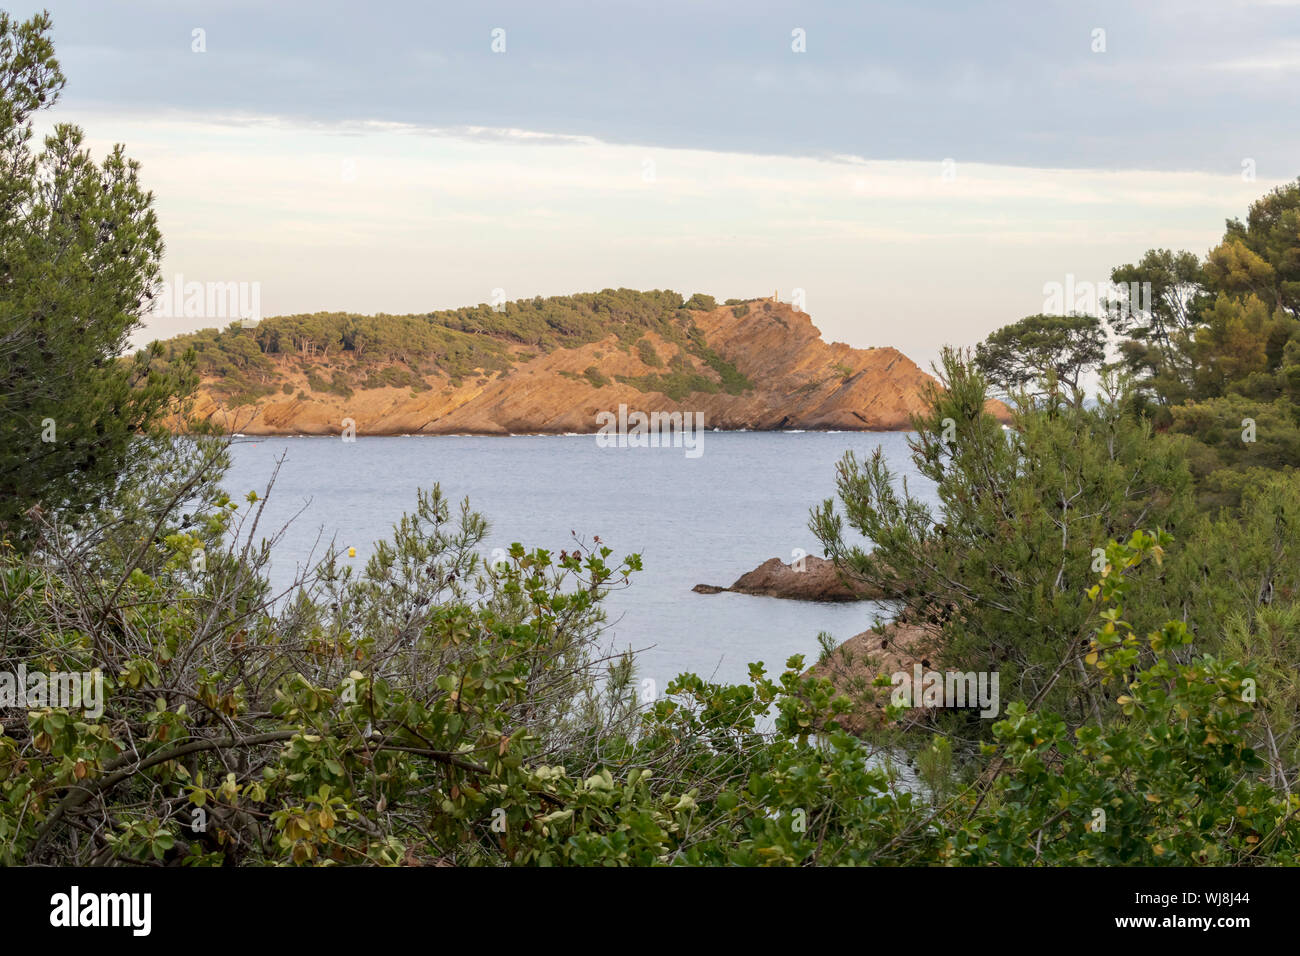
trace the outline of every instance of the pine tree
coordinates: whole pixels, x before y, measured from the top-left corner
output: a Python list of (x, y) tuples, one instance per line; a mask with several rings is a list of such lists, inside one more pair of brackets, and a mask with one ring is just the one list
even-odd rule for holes
[(120, 144), (98, 165), (83, 146), (82, 130), (59, 123), (38, 150), (34, 148), (33, 116), (55, 105), (65, 82), (50, 40), (51, 20), (42, 14), (21, 23), (0, 12), (0, 217), (0, 530), (15, 543), (27, 537), (29, 509), (39, 505), (45, 512), (88, 509), (105, 497), (146, 452), (136, 437), (151, 430), (193, 381), (189, 363), (155, 367), (156, 348), (121, 358), (152, 297), (163, 247), (150, 194), (139, 185), (139, 164), (127, 158)]

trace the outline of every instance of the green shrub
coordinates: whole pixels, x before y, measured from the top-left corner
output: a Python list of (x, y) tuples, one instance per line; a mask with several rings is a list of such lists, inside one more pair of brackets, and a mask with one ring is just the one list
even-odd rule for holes
[(753, 383), (730, 362), (724, 359), (711, 349), (703, 348), (700, 353), (710, 367), (719, 375), (721, 382), (721, 389), (728, 394), (739, 395), (753, 388)]
[(643, 392), (660, 392), (673, 401), (682, 401), (694, 392), (714, 394), (721, 390), (717, 382), (698, 372), (674, 371), (666, 374), (650, 374), (632, 377), (620, 377), (620, 382), (627, 384)]
[(646, 339), (640, 339), (637, 344), (637, 350), (638, 356), (643, 363), (652, 367), (662, 367), (663, 363), (651, 342)]

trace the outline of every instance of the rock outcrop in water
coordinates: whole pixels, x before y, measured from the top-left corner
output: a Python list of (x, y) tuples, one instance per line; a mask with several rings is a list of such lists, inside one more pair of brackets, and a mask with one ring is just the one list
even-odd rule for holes
[(837, 602), (883, 599), (885, 595), (883, 591), (861, 582), (852, 582), (839, 572), (832, 561), (812, 556), (808, 556), (787, 565), (778, 558), (772, 558), (739, 578), (729, 587), (724, 587), (701, 584), (692, 589), (698, 593), (710, 594), (728, 591), (739, 593), (797, 600)]
[[(447, 434), (591, 433), (598, 430), (597, 414), (623, 406), (645, 412), (702, 412), (708, 430), (893, 430), (908, 427), (911, 414), (923, 411), (931, 377), (893, 347), (857, 349), (842, 343), (825, 343), (808, 314), (773, 299), (752, 301), (703, 309), (677, 309), (659, 328), (627, 334), (626, 324), (606, 337), (580, 342), (573, 336), (537, 347), (489, 330), (477, 336), (433, 324), (455, 355), (490, 354), (496, 368), (447, 371), (448, 362), (422, 362), (418, 354), (385, 364), (347, 343), (323, 349), (295, 344), (297, 331), (270, 334), (271, 318), (257, 330), (230, 330), (217, 336), (250, 336), (228, 360), (218, 365), (210, 356), (232, 343), (203, 343), (209, 350), (193, 414), (226, 430), (254, 434), (339, 434), (350, 419), (358, 435)], [(430, 317), (394, 317), (392, 321), (433, 322)], [(1005, 407), (991, 401), (989, 409), (1005, 419)], [(188, 344), (183, 337), (172, 341), (178, 349)], [(300, 324), (319, 317), (291, 317)]]

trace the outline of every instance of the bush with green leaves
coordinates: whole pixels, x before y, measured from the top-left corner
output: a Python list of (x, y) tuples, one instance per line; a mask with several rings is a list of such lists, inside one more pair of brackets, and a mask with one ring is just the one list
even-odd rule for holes
[(983, 864), (1237, 865), (1267, 861), (1293, 863), (1300, 859), (1300, 797), (1269, 784), (1266, 762), (1250, 743), (1259, 718), (1259, 690), (1254, 670), (1238, 661), (1190, 651), (1192, 638), (1182, 620), (1171, 620), (1143, 636), (1126, 619), (1126, 603), (1137, 579), (1133, 572), (1142, 561), (1160, 561), (1171, 538), (1137, 532), (1125, 544), (1108, 544), (1105, 570), (1087, 596), (1099, 605), (1101, 622), (1083, 660), (1097, 671), (1119, 714), (1071, 731), (1060, 717), (1036, 712), (1017, 701), (995, 728), (997, 761), (1007, 769), (985, 801), (990, 810), (978, 830), (954, 840), (954, 861)]
[(642, 363), (648, 366), (658, 368), (663, 366), (663, 362), (651, 342), (647, 339), (642, 338), (636, 344), (637, 354)]
[[(783, 865), (1296, 862), (1300, 803), (1271, 781), (1252, 744), (1260, 729), (1249, 667), (1189, 652), (1187, 627), (1173, 620), (1139, 641), (1124, 612), (1142, 560), (1161, 557), (1169, 539), (1135, 533), (1126, 545), (1108, 544), (1101, 582), (1083, 597), (1097, 606), (1093, 640), (1078, 651), (1110, 699), (1101, 719), (1074, 729), (1047, 708), (1013, 703), (983, 750), (984, 770), (964, 783), (937, 761), (932, 791), (904, 784), (887, 752), (839, 729), (851, 702), (792, 658), (776, 678), (755, 663), (748, 684), (725, 685), (682, 674), (650, 705), (637, 701), (633, 659), (598, 647), (601, 598), (640, 568), (636, 556), (612, 565), (605, 545), (554, 552), (513, 546), (506, 560), (485, 568), (477, 556), (487, 525), (465, 506), (456, 510), (434, 489), (356, 573), (334, 552), (282, 594), (272, 592), (261, 571), (271, 546), (252, 543), (265, 497), (249, 493), (247, 513), (220, 492), (208, 471), (187, 471), (172, 461), (91, 535), (49, 526), (34, 558), (0, 560), (0, 603), (5, 659), (48, 669), (102, 669), (108, 694), (102, 716), (57, 706), (5, 713), (0, 745), (0, 850), (6, 863), (213, 865)], [(188, 451), (219, 469), (224, 450), (205, 441)]]
[[(81, 531), (51, 519), (31, 556), (6, 552), (0, 564), (0, 606), (6, 667), (45, 671), (101, 671), (107, 697), (101, 717), (48, 707), (6, 712), (0, 746), (0, 846), (8, 862), (100, 863), (153, 857), (168, 862), (473, 860), (501, 849), (478, 817), (490, 794), (507, 810), (510, 794), (546, 802), (546, 773), (523, 764), (538, 754), (595, 754), (592, 741), (625, 716), (624, 679), (599, 683), (592, 652), (602, 594), (637, 568), (636, 558), (609, 568), (604, 548), (560, 554), (515, 548), (505, 565), (485, 569), (477, 555), (487, 524), (463, 507), (457, 515), (435, 488), (357, 574), (333, 551), (285, 593), (275, 593), (262, 575), (273, 545), (256, 538), (265, 497), (249, 492), (246, 516), (218, 487), (224, 451), (219, 442), (198, 438), (187, 459), (160, 461), (153, 488), (135, 490)], [(195, 828), (195, 810), (204, 810), (206, 827)]]
[[(846, 454), (837, 473), (838, 502), (829, 499), (812, 514), (811, 526), (826, 552), (845, 572), (898, 598), (897, 622), (927, 628), (933, 636), (931, 658), (961, 671), (999, 671), (1003, 692), (1022, 700), (1040, 699), (1077, 725), (1101, 706), (1084, 671), (1074, 664), (1062, 675), (1060, 667), (1090, 628), (1096, 608), (1082, 598), (1084, 583), (1096, 575), (1107, 540), (1126, 537), (1140, 526), (1179, 530), (1191, 521), (1194, 508), (1184, 440), (1155, 434), (1148, 425), (1127, 413), (1124, 394), (1117, 390), (1090, 408), (1057, 392), (1037, 401), (1020, 394), (1006, 429), (986, 409), (986, 381), (968, 357), (950, 350), (943, 354), (940, 386), (931, 390), (929, 411), (916, 419), (910, 445), (916, 472), (934, 483), (938, 509), (908, 491), (879, 449), (867, 462)], [(988, 736), (987, 724), (960, 715), (951, 729), (969, 747)], [(1159, 617), (1165, 610), (1155, 606), (1142, 611)]]

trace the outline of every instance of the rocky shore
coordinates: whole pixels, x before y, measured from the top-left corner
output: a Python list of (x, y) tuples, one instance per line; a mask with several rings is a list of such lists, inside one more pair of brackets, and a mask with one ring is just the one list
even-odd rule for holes
[(812, 556), (807, 556), (787, 564), (778, 558), (771, 558), (753, 570), (744, 574), (728, 587), (704, 584), (698, 584), (693, 589), (696, 593), (709, 594), (731, 592), (796, 600), (836, 602), (878, 600), (887, 597), (882, 590), (863, 583), (851, 581), (838, 570), (832, 561)]

